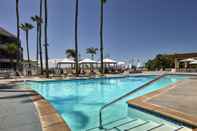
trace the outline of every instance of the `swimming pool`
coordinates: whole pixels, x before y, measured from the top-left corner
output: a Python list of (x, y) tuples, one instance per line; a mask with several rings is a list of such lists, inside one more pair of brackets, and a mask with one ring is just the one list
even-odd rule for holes
[[(47, 100), (51, 103), (73, 131), (81, 131), (85, 130), (89, 128), (98, 126), (98, 112), (101, 106), (126, 93), (155, 78), (157, 76), (126, 76), (128, 77), (108, 78), (104, 78), (81, 80), (67, 80), (55, 81), (33, 82), (27, 82), (24, 84), (29, 86), (43, 96)], [(185, 79), (185, 77), (179, 76), (166, 76), (157, 82), (151, 85), (137, 93), (115, 104), (111, 107), (109, 109), (105, 110), (103, 115), (104, 123), (108, 122), (127, 115), (128, 111), (128, 107), (126, 101), (129, 99), (135, 98), (142, 95), (165, 87), (180, 80)]]

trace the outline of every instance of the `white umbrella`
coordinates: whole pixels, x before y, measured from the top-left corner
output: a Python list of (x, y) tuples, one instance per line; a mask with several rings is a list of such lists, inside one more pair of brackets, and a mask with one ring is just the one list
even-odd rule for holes
[(96, 64), (97, 62), (88, 58), (84, 59), (78, 63), (82, 64)]
[(63, 60), (61, 59), (49, 59), (48, 64), (49, 64), (49, 68), (53, 68), (56, 67), (57, 63)]
[(190, 62), (190, 64), (197, 64), (197, 60), (193, 60), (195, 61)]
[(118, 64), (116, 65), (126, 65), (126, 63), (122, 61), (120, 61), (116, 63)]
[(60, 64), (74, 64), (76, 62), (72, 59), (65, 58), (63, 59), (59, 62), (57, 63)]
[(190, 58), (186, 59), (180, 60), (180, 62), (191, 62), (196, 60), (193, 58)]
[[(103, 59), (103, 63), (108, 64), (116, 64), (117, 62), (116, 61), (112, 59), (106, 58), (107, 59)], [(102, 63), (100, 61), (97, 63)]]
[(107, 63), (118, 63), (116, 61), (112, 59), (107, 58), (102, 60), (104, 61), (102, 62)]

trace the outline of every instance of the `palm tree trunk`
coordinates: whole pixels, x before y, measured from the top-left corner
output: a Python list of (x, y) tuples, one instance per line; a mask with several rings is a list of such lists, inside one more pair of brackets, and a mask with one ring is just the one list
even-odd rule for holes
[[(26, 34), (26, 46), (28, 59), (28, 65), (29, 65), (28, 69), (29, 67), (28, 71), (28, 75), (31, 75), (31, 66), (30, 61), (29, 48), (29, 33), (27, 29)], [(29, 71), (30, 71), (30, 72), (29, 73)]]
[(48, 20), (48, 12), (47, 5), (48, 7), (47, 0), (45, 0), (45, 56), (46, 70), (46, 77), (48, 78), (49, 77), (48, 66), (48, 46), (47, 48), (48, 44), (47, 32), (47, 28), (48, 24), (47, 26), (48, 22), (47, 24)]
[(39, 53), (39, 24), (37, 24), (37, 37), (36, 50), (36, 55), (37, 69), (37, 73), (38, 71), (38, 67)]
[(20, 22), (19, 18), (20, 20), (19, 15), (19, 0), (16, 0), (16, 11), (17, 25), (17, 44), (18, 48), (17, 53), (17, 64), (16, 65), (17, 69), (16, 69), (17, 71), (19, 67), (19, 63), (21, 58), (19, 57), (21, 57), (20, 54), (21, 50), (20, 52), (20, 46), (21, 48), (20, 43), (20, 31), (19, 26)]
[(103, 1), (101, 0), (100, 11), (100, 54), (101, 68), (101, 72), (103, 75), (104, 71), (103, 60)]
[[(40, 23), (39, 26), (39, 47), (40, 51), (39, 49), (40, 60), (41, 74), (42, 76), (43, 74), (43, 63), (42, 50), (42, 23)], [(42, 8), (43, 0), (40, 0), (40, 17), (42, 20)]]
[(79, 71), (78, 56), (78, 9), (79, 1), (77, 0), (76, 1), (75, 16), (75, 49), (76, 53), (75, 56), (76, 54), (75, 58), (76, 66), (75, 65), (76, 69), (76, 74), (78, 77)]

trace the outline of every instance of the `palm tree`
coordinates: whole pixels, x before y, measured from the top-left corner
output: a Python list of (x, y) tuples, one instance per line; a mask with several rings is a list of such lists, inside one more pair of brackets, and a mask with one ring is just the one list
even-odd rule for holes
[(48, 66), (48, 38), (47, 34), (48, 28), (47, 29), (48, 25), (48, 5), (47, 0), (44, 1), (45, 16), (45, 26), (44, 27), (45, 31), (44, 29), (45, 35), (45, 46), (44, 44), (45, 48), (45, 63), (46, 65), (45, 64), (46, 68), (46, 77), (48, 78), (49, 77)]
[(76, 58), (76, 54), (75, 49), (67, 49), (65, 53), (66, 53), (66, 57), (69, 58), (74, 58), (75, 59)]
[(19, 14), (19, 0), (16, 0), (16, 12), (17, 26), (17, 49), (18, 47), (17, 52), (17, 67), (16, 65), (17, 69), (19, 67), (19, 63), (21, 59), (20, 56), (21, 58), (20, 53), (21, 55), (20, 46), (21, 48), (20, 41), (20, 29), (19, 28), (20, 24), (19, 26), (20, 21)]
[(104, 11), (103, 7), (107, 0), (100, 0), (100, 53), (101, 57), (100, 55), (101, 63), (101, 71), (102, 75), (104, 72), (103, 57), (103, 11), (104, 13), (103, 9)]
[(75, 63), (76, 61), (75, 65), (76, 63), (75, 69), (76, 67), (76, 74), (78, 77), (79, 72), (79, 68), (78, 57), (78, 14), (79, 4), (79, 0), (76, 0), (75, 15)]
[[(10, 61), (12, 68), (14, 68), (14, 65), (13, 60), (18, 52), (18, 47), (17, 43), (7, 43), (5, 49), (6, 52), (8, 53)], [(18, 56), (17, 55), (17, 57), (18, 57)]]
[[(32, 25), (28, 23), (23, 23), (25, 24), (21, 24), (20, 28), (26, 33), (26, 46), (28, 59), (29, 69), (31, 69), (30, 59), (29, 50), (29, 30), (33, 29), (33, 25)], [(30, 74), (31, 76), (31, 70), (28, 75)]]
[(38, 66), (39, 52), (40, 49), (39, 48), (40, 45), (39, 40), (40, 26), (42, 22), (42, 18), (40, 18), (40, 17), (36, 15), (31, 17), (32, 21), (36, 23), (37, 28), (36, 33), (37, 31), (37, 39), (36, 50), (36, 54), (37, 66)]
[[(41, 74), (42, 76), (43, 74), (43, 63), (42, 50), (42, 23), (40, 23), (39, 28), (39, 47), (40, 51), (39, 49), (40, 60)], [(43, 4), (43, 0), (40, 0), (40, 19), (43, 20), (42, 17), (42, 10)]]
[(97, 54), (98, 48), (96, 48), (90, 47), (92, 48), (87, 48), (86, 51), (86, 53), (91, 55), (91, 59), (94, 60), (94, 56)]

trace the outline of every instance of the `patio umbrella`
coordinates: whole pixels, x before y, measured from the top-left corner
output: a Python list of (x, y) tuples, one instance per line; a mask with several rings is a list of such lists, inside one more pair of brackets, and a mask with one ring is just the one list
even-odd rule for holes
[(180, 62), (191, 62), (196, 60), (193, 58), (190, 58), (186, 59), (180, 60)]
[(96, 64), (97, 62), (88, 58), (84, 59), (78, 63), (82, 64)]
[(116, 63), (118, 64), (116, 65), (124, 66), (122, 65), (126, 65), (126, 63), (122, 61), (120, 61)]
[[(114, 59), (105, 58), (104, 60), (103, 58), (103, 63), (106, 64), (117, 64), (117, 61), (113, 60)], [(100, 61), (97, 63), (102, 63)]]
[(193, 60), (195, 61), (190, 62), (190, 64), (197, 64), (197, 60)]

